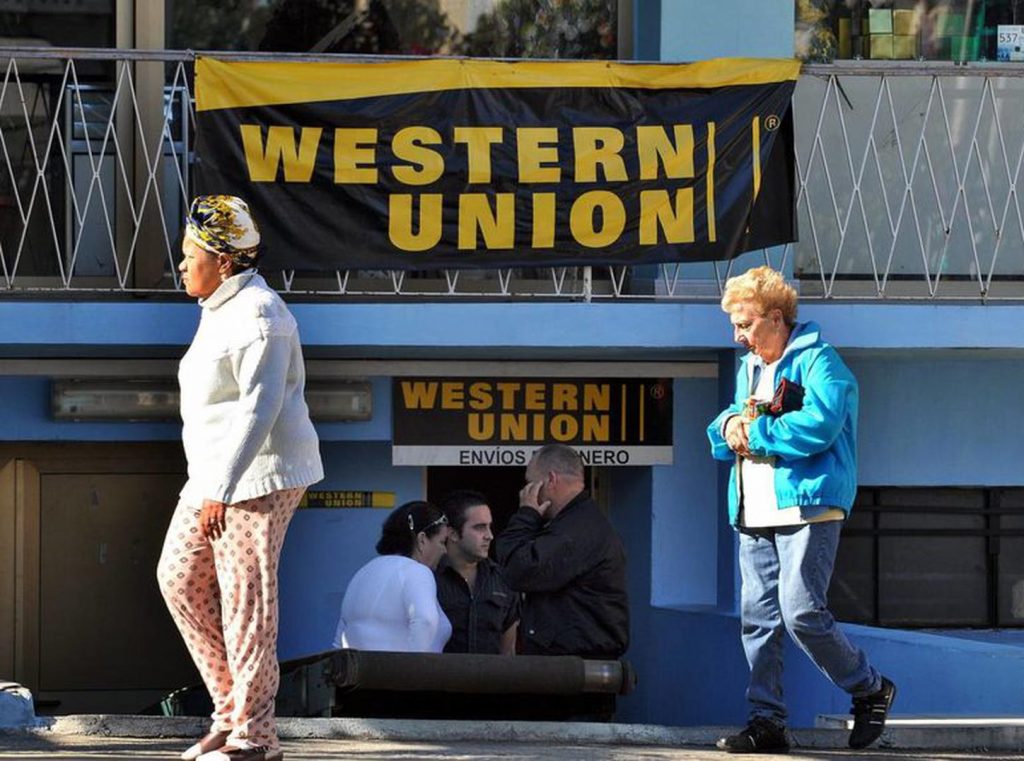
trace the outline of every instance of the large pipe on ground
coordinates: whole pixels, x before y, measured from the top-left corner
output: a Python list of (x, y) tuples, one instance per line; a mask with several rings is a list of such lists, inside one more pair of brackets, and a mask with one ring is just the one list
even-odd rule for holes
[(433, 691), (459, 693), (576, 695), (586, 693), (630, 694), (634, 689), (637, 681), (635, 672), (628, 662), (615, 660), (590, 660), (575, 656), (507, 656), (497, 655), (376, 652), (345, 649), (331, 652), (326, 677), (341, 689), (355, 689), (406, 691)]

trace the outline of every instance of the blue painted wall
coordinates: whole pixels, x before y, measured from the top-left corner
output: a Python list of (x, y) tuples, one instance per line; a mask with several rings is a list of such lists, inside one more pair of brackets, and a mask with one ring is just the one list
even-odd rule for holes
[(719, 604), (719, 558), (718, 535), (722, 528), (722, 516), (718, 501), (717, 466), (707, 454), (708, 446), (704, 431), (708, 419), (715, 414), (718, 402), (718, 384), (716, 379), (678, 379), (674, 386), (674, 465), (652, 468), (652, 485), (651, 547), (638, 558), (650, 558), (651, 574), (650, 592), (646, 596), (655, 606), (698, 605), (715, 606)]
[[(978, 716), (1019, 715), (1024, 711), (1024, 692), (1020, 688), (1024, 675), (1024, 647), (986, 642), (982, 643), (950, 634), (945, 636), (916, 631), (881, 630), (853, 625), (845, 625), (852, 640), (867, 651), (876, 667), (895, 681), (899, 689), (897, 712), (903, 714), (974, 715)], [(787, 649), (786, 687), (794, 726), (811, 726), (816, 714), (847, 713), (851, 705), (848, 696), (832, 686), (791, 644)]]
[(117, 422), (83, 423), (51, 420), (50, 407), (50, 382), (48, 378), (30, 377), (0, 377), (0, 441), (158, 441), (181, 440), (181, 423), (121, 423)]
[(660, 6), (661, 24), (660, 49), (662, 61), (690, 62), (728, 56), (792, 58), (794, 51), (795, 10), (793, 0), (669, 0)]
[(1024, 440), (1015, 435), (1001, 435), (999, 422), (1015, 415), (1021, 404), (1021, 380), (1024, 376), (1024, 360), (990, 357), (980, 354), (969, 359), (887, 358), (849, 357), (849, 365), (858, 378), (862, 389), (860, 429), (859, 474), (861, 485), (1021, 486), (1024, 482)]
[(633, 695), (621, 698), (618, 704), (617, 720), (638, 720), (631, 717), (646, 717), (651, 701), (659, 697), (646, 680), (649, 669), (648, 653), (651, 636), (655, 633), (648, 624), (649, 604), (652, 574), (651, 569), (651, 535), (652, 467), (637, 468), (624, 467), (607, 470), (603, 487), (608, 493), (609, 516), (625, 547), (627, 562), (627, 577), (630, 605), (630, 645), (625, 656), (640, 673), (640, 689)]
[[(730, 326), (716, 303), (601, 303), (429, 304), (296, 304), (291, 308), (298, 320), (307, 357), (418, 357), (529, 358), (682, 359), (687, 351), (733, 348)], [(51, 304), (59, 318), (36, 321), (46, 310), (46, 305), (0, 302), (0, 376), (4, 375), (4, 357), (88, 356), (111, 357), (149, 354), (180, 358), (195, 331), (195, 307), (156, 304), (63, 302)], [(801, 306), (800, 319), (821, 322), (831, 343), (846, 349), (991, 349), (1024, 350), (1024, 332), (1017, 327), (1021, 308), (1007, 305), (876, 303), (811, 303)], [(120, 331), (117, 326), (141, 323), (150, 326), (144, 331)]]
[(641, 61), (655, 61), (660, 60), (661, 54), (660, 48), (661, 28), (661, 10), (662, 0), (632, 0), (634, 15), (633, 44), (633, 59)]
[[(648, 608), (634, 614), (634, 625), (645, 625), (650, 633), (643, 651), (632, 649), (629, 656), (640, 672), (642, 691), (619, 702), (619, 720), (671, 725), (740, 725), (748, 718), (744, 692), (749, 674), (740, 643), (739, 619), (730, 614)], [(1024, 712), (1024, 692), (1019, 688), (1024, 674), (1024, 647), (973, 641), (968, 637), (877, 629), (845, 624), (850, 640), (867, 650), (876, 666), (900, 685), (896, 713), (951, 715), (1018, 715)], [(830, 684), (801, 652), (786, 641), (784, 685), (792, 727), (811, 727), (819, 714), (846, 714), (850, 707), (850, 697)]]
[[(279, 658), (288, 659), (329, 649), (338, 619), (342, 597), (349, 580), (360, 567), (373, 557), (381, 526), (389, 511), (382, 509), (304, 509), (297, 512), (289, 528), (282, 554), (280, 573), (281, 596), (281, 625), (279, 643)], [(396, 505), (414, 499), (422, 499), (425, 492), (424, 470), (418, 467), (392, 467), (390, 442), (331, 442), (322, 445), (327, 478), (313, 488), (329, 490), (395, 491)]]

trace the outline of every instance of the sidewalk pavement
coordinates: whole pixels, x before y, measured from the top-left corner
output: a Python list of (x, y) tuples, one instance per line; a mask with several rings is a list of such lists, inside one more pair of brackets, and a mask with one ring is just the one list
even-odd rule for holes
[[(452, 721), (280, 718), (279, 727), (287, 760), (353, 759), (360, 761), (403, 761), (407, 759), (448, 759), (464, 761), (547, 759), (565, 761), (659, 761), (672, 759), (703, 761), (732, 758), (712, 748), (714, 740), (731, 729), (710, 727), (676, 727), (618, 724), (490, 721)], [(81, 759), (175, 759), (195, 738), (206, 732), (207, 720), (189, 717), (146, 717), (89, 715), (40, 719), (37, 727), (0, 731), (0, 759)], [(1024, 761), (1024, 737), (1016, 726), (962, 728), (892, 727), (883, 735), (878, 749), (856, 752), (846, 749), (847, 732), (841, 728), (798, 730), (793, 733), (795, 746), (788, 756), (757, 756), (766, 759), (778, 758), (837, 759), (844, 761), (927, 759), (934, 761), (981, 759)]]
[[(404, 761), (412, 759), (466, 761), (723, 761), (734, 756), (706, 748), (676, 748), (660, 746), (580, 745), (571, 743), (495, 742), (421, 742), (382, 740), (359, 740), (289, 739), (282, 742), (286, 761), (329, 761), (334, 759), (352, 761)], [(96, 736), (24, 734), (0, 735), (0, 759), (17, 759), (27, 761), (69, 760), (82, 761), (108, 761), (112, 759), (176, 759), (191, 740), (169, 739), (116, 738)], [(845, 761), (981, 761), (1021, 761), (1024, 756), (987, 752), (897, 751), (860, 751), (795, 748), (789, 755), (762, 755), (755, 758), (780, 761), (784, 759), (809, 759)]]

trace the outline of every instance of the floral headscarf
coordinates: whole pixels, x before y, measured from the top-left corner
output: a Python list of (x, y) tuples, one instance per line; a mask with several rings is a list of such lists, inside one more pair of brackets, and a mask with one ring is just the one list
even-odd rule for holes
[(261, 238), (259, 230), (245, 201), (235, 196), (227, 195), (205, 195), (196, 197), (191, 204), (186, 221), (186, 235), (201, 247), (210, 252), (227, 256), (234, 264), (237, 269), (248, 269), (255, 264), (258, 257)]

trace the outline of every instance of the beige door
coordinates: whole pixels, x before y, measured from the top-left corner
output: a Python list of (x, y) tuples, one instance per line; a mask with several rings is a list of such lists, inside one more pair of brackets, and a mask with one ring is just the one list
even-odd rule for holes
[(179, 686), (199, 680), (160, 596), (154, 572), (166, 529), (184, 478), (179, 445), (141, 445), (129, 448), (91, 444), (29, 452), (35, 457), (15, 460), (0, 470), (0, 551), (12, 533), (14, 546), (13, 590), (7, 591), (10, 561), (4, 560), (0, 598), (0, 650), (0, 666), (13, 662), (15, 678), (33, 689), (41, 713), (138, 712)]

